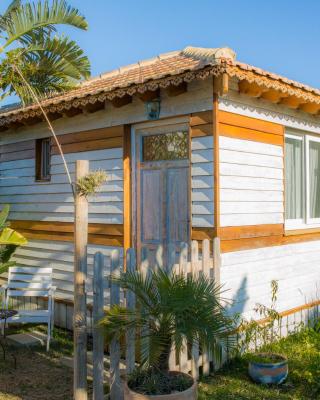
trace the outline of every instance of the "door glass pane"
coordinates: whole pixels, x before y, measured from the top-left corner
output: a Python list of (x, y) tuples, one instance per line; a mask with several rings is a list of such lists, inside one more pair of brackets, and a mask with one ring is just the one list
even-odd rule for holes
[(285, 172), (286, 178), (285, 197), (286, 219), (299, 219), (303, 218), (303, 150), (303, 144), (302, 140), (287, 137), (285, 140)]
[(310, 186), (309, 190), (310, 196), (310, 218), (320, 218), (320, 143), (318, 142), (310, 141), (309, 148), (309, 181)]
[(146, 136), (142, 137), (142, 161), (156, 161), (167, 160), (188, 159), (188, 133), (185, 131), (178, 131), (170, 133)]

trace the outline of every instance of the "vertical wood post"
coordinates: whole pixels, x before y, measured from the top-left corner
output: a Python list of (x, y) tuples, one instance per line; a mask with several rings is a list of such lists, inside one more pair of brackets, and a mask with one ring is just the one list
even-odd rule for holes
[[(191, 364), (191, 369), (192, 375), (195, 380), (198, 380), (199, 376), (199, 344), (198, 342), (194, 342), (193, 344), (192, 342), (191, 357), (192, 355)], [(198, 256), (199, 255), (198, 250), (198, 242), (194, 240), (191, 243), (191, 273), (196, 277), (198, 277), (199, 272), (197, 268)]]
[(93, 400), (104, 400), (104, 387), (103, 383), (104, 379), (104, 340), (102, 327), (98, 325), (99, 320), (103, 317), (104, 313), (103, 309), (104, 303), (104, 258), (103, 253), (99, 252), (94, 255), (93, 296)]
[(216, 285), (219, 286), (221, 282), (220, 274), (221, 264), (220, 242), (220, 238), (219, 237), (215, 237), (213, 240), (213, 269), (214, 275), (213, 277)]
[[(185, 278), (187, 277), (188, 269), (188, 264), (187, 266), (188, 258), (188, 244), (186, 243), (181, 243), (180, 247), (179, 264), (179, 272), (180, 274), (185, 276)], [(188, 345), (187, 340), (184, 339), (183, 342), (182, 349), (179, 356), (179, 368), (181, 372), (189, 373), (188, 372), (189, 368), (188, 367)]]
[[(110, 400), (122, 400), (122, 394), (120, 379), (120, 342), (116, 339), (112, 339), (110, 345)], [(111, 256), (111, 273), (113, 277), (120, 277), (120, 255), (119, 250), (113, 250)], [(110, 306), (117, 305), (120, 303), (120, 288), (118, 284), (111, 282), (110, 291)]]
[[(135, 337), (136, 333), (134, 328), (130, 328), (132, 329), (128, 329), (126, 336), (126, 373), (129, 374), (134, 370), (135, 366)], [(127, 272), (132, 272), (136, 271), (136, 263), (135, 250), (131, 248), (127, 250), (126, 259), (126, 268)], [(131, 291), (127, 291), (126, 296), (126, 305), (128, 309), (133, 310), (135, 309), (135, 294)]]
[[(75, 249), (74, 258), (74, 316), (73, 320), (74, 330), (74, 400), (87, 400), (87, 331), (86, 308), (86, 290), (87, 268), (87, 251), (88, 229), (88, 203), (86, 198), (76, 193), (75, 198), (75, 208), (74, 245)], [(87, 174), (89, 170), (89, 162), (85, 160), (76, 160), (76, 181)]]

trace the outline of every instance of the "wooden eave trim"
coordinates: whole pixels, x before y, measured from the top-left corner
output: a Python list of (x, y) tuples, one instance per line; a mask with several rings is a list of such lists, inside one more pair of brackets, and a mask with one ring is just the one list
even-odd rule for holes
[[(131, 96), (149, 91), (154, 91), (158, 89), (165, 89), (170, 86), (178, 86), (184, 83), (189, 83), (194, 80), (204, 80), (213, 76), (218, 76), (226, 72), (226, 64), (223, 62), (217, 65), (208, 66), (198, 70), (182, 72), (182, 73), (152, 80), (152, 79), (140, 84), (133, 84), (129, 86), (121, 88), (117, 88), (105, 91), (101, 90), (94, 93), (81, 93), (76, 97), (68, 99), (64, 98), (59, 99), (59, 97), (43, 101), (42, 105), (46, 112), (51, 113), (63, 113), (73, 108), (79, 108), (83, 109), (89, 103), (94, 104), (97, 102), (103, 102), (107, 100), (111, 101), (116, 98), (121, 98), (127, 95)], [(42, 117), (42, 112), (36, 104), (23, 109), (15, 110), (3, 115), (0, 119), (0, 128), (7, 126), (14, 122), (23, 122), (30, 118), (38, 117)]]
[(265, 74), (260, 74), (256, 72), (251, 70), (247, 70), (235, 65), (227, 65), (227, 72), (230, 77), (236, 77), (241, 81), (245, 80), (249, 82), (249, 83), (253, 83), (267, 90), (271, 90), (272, 89), (281, 93), (283, 93), (289, 96), (294, 96), (302, 99), (306, 103), (313, 103), (320, 104), (320, 95), (308, 90), (296, 86), (292, 83), (288, 83), (281, 81), (281, 78), (278, 79), (270, 77)]

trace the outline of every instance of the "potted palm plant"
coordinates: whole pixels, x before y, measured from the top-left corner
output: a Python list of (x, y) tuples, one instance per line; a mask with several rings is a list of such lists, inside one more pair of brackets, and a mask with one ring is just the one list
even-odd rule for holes
[(197, 398), (197, 384), (190, 375), (169, 371), (169, 356), (173, 347), (179, 352), (182, 348), (184, 343), (198, 342), (203, 350), (210, 351), (218, 358), (222, 350), (230, 341), (228, 334), (233, 328), (233, 321), (226, 315), (225, 310), (221, 303), (221, 291), (212, 280), (204, 276), (196, 277), (192, 275), (168, 274), (162, 268), (144, 275), (139, 272), (125, 272), (118, 278), (111, 278), (121, 287), (134, 293), (136, 298), (136, 306), (134, 310), (117, 305), (110, 308), (100, 323), (104, 328), (107, 340), (117, 339), (121, 342), (128, 329), (135, 329), (139, 343), (141, 356), (139, 368), (132, 373), (124, 384), (125, 400), (152, 399), (156, 400), (179, 399), (192, 400)]

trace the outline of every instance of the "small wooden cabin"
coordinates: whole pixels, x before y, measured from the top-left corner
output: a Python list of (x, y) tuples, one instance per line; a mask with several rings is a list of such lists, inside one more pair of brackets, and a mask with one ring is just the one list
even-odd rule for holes
[[(237, 61), (234, 52), (227, 48), (209, 49), (187, 47), (183, 50), (170, 53), (107, 73), (83, 83), (76, 90), (44, 100), (43, 104), (57, 132), (72, 173), (77, 159), (90, 159), (90, 168), (107, 170), (108, 180), (98, 195), (91, 199), (89, 209), (89, 265), (98, 249), (108, 256), (113, 248), (135, 247), (139, 255), (144, 247), (152, 251), (162, 245), (164, 258), (168, 242), (220, 237), (222, 258), (221, 281), (229, 291), (225, 296), (236, 299), (233, 310), (250, 316), (256, 301), (267, 305), (270, 300), (270, 282), (274, 279), (279, 282), (278, 308), (282, 311), (301, 308), (320, 299), (320, 91), (289, 79)], [(18, 250), (14, 259), (22, 266), (53, 266), (58, 298), (62, 301), (72, 301), (73, 279), (73, 200), (60, 155), (37, 105), (2, 109), (0, 116), (0, 204), (11, 203), (11, 224), (29, 239), (28, 245)]]

